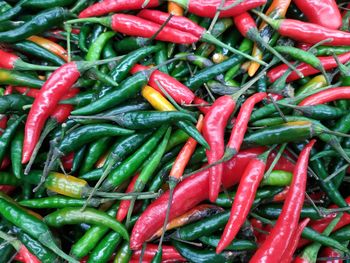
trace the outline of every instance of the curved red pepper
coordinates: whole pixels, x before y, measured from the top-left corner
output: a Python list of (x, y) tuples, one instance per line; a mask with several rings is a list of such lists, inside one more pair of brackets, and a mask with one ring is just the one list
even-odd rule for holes
[[(169, 217), (169, 221), (187, 212), (201, 202), (209, 198), (209, 172), (207, 170), (191, 176), (185, 179), (177, 185), (174, 191), (173, 200)], [(137, 221), (132, 231), (130, 242), (130, 247), (134, 250), (140, 248), (142, 244), (154, 235), (163, 225), (168, 204), (169, 191), (167, 191), (150, 205), (141, 215)], [(233, 158), (222, 165), (224, 165), (222, 181), (223, 185), (227, 188), (239, 182), (241, 176), (247, 165), (250, 160), (265, 151), (265, 147), (259, 147), (244, 150), (240, 152)], [(282, 156), (278, 162), (274, 169), (277, 170), (293, 171), (295, 165)], [(272, 152), (268, 158), (267, 167), (271, 164), (276, 155)]]
[[(116, 218), (119, 222), (122, 222), (125, 218), (127, 215), (130, 205), (131, 201), (129, 200), (122, 200), (120, 203), (117, 213)], [(134, 186), (139, 176), (139, 173), (133, 177), (126, 190), (125, 193), (129, 193), (134, 191)]]
[(308, 19), (312, 23), (316, 24), (332, 29), (338, 29), (342, 24), (342, 18), (336, 2), (335, 0), (295, 0), (293, 1), (296, 5)]
[(0, 49), (0, 68), (11, 69), (13, 69), (15, 65), (14, 65), (17, 60), (20, 59), (18, 56), (12, 53), (10, 53)]
[[(159, 29), (160, 29), (161, 25), (136, 16), (125, 14), (116, 14), (111, 17), (111, 27), (114, 31), (119, 32), (131, 36), (150, 38), (156, 34)], [(200, 39), (198, 37), (191, 34), (173, 28), (166, 25), (157, 35), (155, 39), (168, 42), (182, 44), (191, 44), (196, 42)]]
[[(284, 64), (282, 64), (270, 70), (267, 74), (269, 81), (272, 83), (282, 77), (284, 73), (288, 70), (288, 66)], [(329, 56), (325, 57), (318, 57), (326, 71), (337, 67), (338, 67), (337, 63), (334, 58), (333, 56)], [(316, 69), (305, 63), (301, 63), (300, 65), (296, 67), (305, 77), (308, 76), (315, 74), (320, 72), (320, 71)], [(344, 64), (350, 60), (350, 52), (348, 52), (338, 56), (339, 60), (342, 64)], [(296, 80), (301, 78), (295, 73), (295, 72), (291, 72), (287, 79), (287, 83)]]
[[(146, 1), (142, 0), (129, 0), (125, 1), (119, 0), (121, 1), (113, 0), (105, 0), (91, 5), (85, 9), (79, 14), (79, 18), (83, 18), (104, 15), (113, 12), (117, 12), (126, 10), (130, 10), (141, 9), (143, 4)], [(158, 0), (150, 0), (146, 6), (146, 8), (156, 7), (160, 4)]]
[[(208, 160), (208, 164), (211, 164), (221, 159), (224, 154), (225, 149), (224, 138), (225, 130), (228, 120), (232, 113), (236, 105), (235, 99), (234, 101), (231, 96), (221, 96), (215, 101), (204, 118), (203, 129), (203, 136), (208, 143), (211, 149), (206, 150), (206, 155)], [(221, 163), (214, 166), (209, 169), (209, 198), (211, 202), (215, 202), (219, 193), (221, 185), (221, 179), (223, 171), (223, 164)]]
[[(177, 262), (184, 262), (187, 260), (186, 259), (182, 257), (180, 253), (172, 246), (167, 245), (163, 245), (162, 248), (162, 262), (165, 260), (173, 260)], [(154, 244), (147, 244), (145, 251), (144, 249), (143, 260), (149, 261), (147, 260), (152, 260), (158, 249), (158, 245)], [(132, 255), (131, 260), (139, 260), (141, 255), (141, 249), (139, 250), (135, 250)]]
[[(167, 22), (167, 26), (189, 33), (196, 36), (200, 38), (205, 31), (206, 29), (200, 26), (189, 19), (185, 17), (181, 16), (172, 16), (170, 20)], [(141, 17), (150, 21), (152, 21), (158, 24), (162, 24), (165, 23), (170, 15), (169, 13), (164, 12), (157, 10), (143, 10), (139, 12), (137, 16)]]
[(282, 211), (274, 227), (265, 241), (256, 252), (250, 261), (251, 263), (262, 262), (272, 263), (274, 262), (279, 263), (283, 254), (291, 241), (293, 237), (294, 232), (297, 228), (298, 223), (305, 196), (307, 173), (310, 152), (316, 140), (311, 140), (300, 153), (293, 174), (293, 179), (285, 202), (283, 206)]
[[(217, 9), (221, 4), (221, 0), (187, 0), (187, 1), (188, 11), (199, 16), (212, 18), (216, 15)], [(227, 10), (220, 11), (220, 17), (231, 17), (236, 16), (247, 11), (260, 6), (266, 3), (266, 0), (246, 0), (242, 2)], [(230, 6), (237, 1), (235, 0), (229, 0), (225, 2), (224, 7)], [(174, 1), (177, 2), (179, 1)]]
[(36, 97), (32, 106), (29, 112), (25, 127), (24, 141), (23, 146), (22, 163), (26, 164), (29, 160), (37, 142), (40, 136), (41, 131), (47, 119), (55, 110), (58, 103), (73, 85), (80, 76), (80, 73), (77, 66), (73, 61), (62, 66), (53, 72), (40, 90), (40, 94)]
[(308, 97), (298, 104), (301, 106), (311, 106), (331, 102), (335, 100), (344, 99), (350, 99), (350, 87), (334, 87), (336, 88), (332, 88), (322, 91), (321, 91)]
[(245, 221), (247, 217), (255, 198), (256, 192), (264, 175), (264, 173), (266, 166), (266, 159), (257, 157), (252, 159), (248, 164), (243, 174), (238, 187), (231, 210), (229, 219), (226, 225), (223, 233), (216, 249), (217, 254), (221, 253), (234, 239)]
[(281, 258), (281, 259), (280, 263), (288, 263), (292, 262), (294, 252), (296, 251), (299, 240), (304, 229), (306, 227), (310, 220), (311, 219), (307, 218), (300, 223), (297, 229), (293, 235), (293, 237), (291, 241), (283, 254)]
[[(194, 93), (190, 89), (174, 78), (165, 73), (158, 70), (155, 70), (151, 75), (149, 79), (149, 85), (164, 95), (161, 90), (158, 86), (157, 82), (159, 82), (162, 88), (167, 91), (172, 98), (178, 103), (181, 104), (185, 103), (187, 104), (191, 104), (195, 97)], [(149, 67), (138, 64), (132, 68), (130, 72), (131, 74), (148, 69)]]

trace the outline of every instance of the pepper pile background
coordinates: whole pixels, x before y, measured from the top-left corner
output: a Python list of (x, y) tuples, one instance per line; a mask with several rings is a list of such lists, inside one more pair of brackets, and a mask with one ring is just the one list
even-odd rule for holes
[(98, 2), (90, 0), (9, 0), (0, 2), (0, 241), (0, 262), (278, 262), (348, 262), (350, 255), (349, 174), (350, 156), (350, 5), (346, 1), (286, 0), (176, 0), (167, 2), (130, 0), (126, 1), (106, 0)]

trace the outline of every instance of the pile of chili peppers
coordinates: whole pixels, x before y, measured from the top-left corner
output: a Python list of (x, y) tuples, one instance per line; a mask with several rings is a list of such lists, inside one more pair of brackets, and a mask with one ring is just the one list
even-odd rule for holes
[(346, 1), (324, 0), (107, 0), (0, 0), (0, 262), (87, 262), (91, 263), (162, 262), (267, 262), (350, 262), (350, 4)]

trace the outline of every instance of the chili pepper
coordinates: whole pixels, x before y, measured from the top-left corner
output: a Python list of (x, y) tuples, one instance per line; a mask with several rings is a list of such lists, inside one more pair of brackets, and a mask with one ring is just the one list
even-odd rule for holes
[[(266, 218), (271, 219), (277, 219), (280, 214), (282, 210), (282, 205), (280, 204), (267, 204), (265, 205), (259, 206), (256, 210), (258, 214)], [(310, 206), (304, 205), (302, 208), (300, 217), (303, 218), (309, 218), (313, 220), (321, 219), (322, 218), (314, 208)]]
[[(156, 52), (160, 50), (160, 46), (156, 45), (157, 46), (150, 46), (142, 47), (136, 50), (131, 52), (121, 60), (119, 64), (110, 72), (110, 76), (112, 77), (114, 81), (119, 82), (125, 79), (129, 72), (133, 74), (138, 71), (147, 69), (146, 68), (146, 67), (139, 66), (137, 67), (136, 65), (136, 69), (143, 68), (139, 70), (136, 70), (135, 69), (135, 64), (139, 61), (144, 58), (148, 55), (152, 53)], [(135, 71), (130, 71), (133, 69)], [(155, 74), (154, 72), (153, 75)]]
[(307, 218), (306, 219), (299, 223), (297, 230), (295, 232), (291, 241), (283, 254), (281, 258), (281, 262), (284, 263), (288, 263), (292, 261), (293, 255), (297, 247), (298, 242), (303, 231), (307, 224), (308, 224), (310, 220), (311, 219)]
[(39, 34), (57, 25), (62, 23), (69, 15), (68, 11), (60, 7), (56, 8), (48, 9), (40, 13), (35, 16), (29, 21), (23, 25), (17, 28), (8, 31), (0, 32), (0, 42), (11, 43), (16, 42), (27, 38), (33, 35)]
[(9, 185), (18, 186), (20, 182), (19, 179), (18, 179), (11, 174), (7, 172), (0, 172), (1, 177), (0, 178), (1, 185)]
[[(236, 55), (233, 55), (232, 57), (225, 61), (221, 63), (213, 65), (213, 66), (205, 68), (201, 70), (196, 74), (188, 79), (184, 84), (192, 90), (196, 90), (202, 85), (209, 80), (210, 80), (218, 75), (223, 73), (235, 66), (244, 61), (244, 57)], [(247, 52), (251, 49), (252, 43), (250, 40), (243, 40), (243, 41), (239, 49), (243, 52)]]
[[(274, 0), (270, 5), (265, 14), (275, 19), (278, 18), (284, 18), (289, 7), (291, 2), (291, 0)], [(267, 23), (263, 21), (259, 26), (259, 30), (260, 36), (262, 36), (265, 41), (270, 43), (271, 45), (271, 38), (273, 34), (273, 32)], [(257, 62), (252, 62), (249, 67), (248, 70), (248, 75), (252, 77), (256, 73), (260, 66)], [(257, 58), (262, 59), (263, 57), (263, 53), (262, 49), (259, 49), (258, 45), (255, 43), (253, 48), (252, 55)]]
[(0, 112), (1, 114), (5, 114), (10, 112), (23, 113), (23, 106), (33, 103), (33, 99), (24, 95), (12, 94), (8, 95), (2, 96), (0, 98)]
[(21, 262), (30, 263), (39, 263), (41, 262), (36, 256), (29, 252), (29, 250), (22, 244), (19, 249), (18, 252), (18, 256), (24, 260)]
[(142, 47), (148, 46), (146, 45), (149, 44), (149, 39), (140, 37), (125, 37), (127, 38), (123, 38), (122, 40), (115, 43), (114, 44), (114, 48), (115, 48), (117, 52), (123, 52), (121, 53), (129, 52), (133, 51)]
[(129, 177), (136, 172), (138, 168), (142, 163), (150, 154), (155, 148), (161, 138), (165, 132), (166, 128), (165, 126), (161, 126), (154, 135), (133, 154), (129, 157), (110, 174), (102, 184), (100, 189), (107, 191), (110, 189), (119, 185)]
[[(155, 59), (156, 65), (163, 64), (168, 60), (167, 51), (165, 43), (161, 42), (158, 42), (157, 45), (158, 45), (162, 48), (155, 54)], [(161, 71), (166, 74), (170, 74), (169, 73), (167, 65), (163, 65), (165, 66), (160, 67), (160, 71)]]
[(262, 186), (266, 185), (273, 186), (287, 186), (291, 183), (292, 177), (292, 173), (286, 171), (282, 171), (276, 170), (268, 174), (268, 176), (264, 176), (264, 177), (261, 183)]
[(15, 177), (19, 179), (22, 178), (23, 174), (23, 170), (21, 160), (22, 154), (22, 150), (23, 140), (24, 134), (22, 129), (19, 129), (16, 133), (11, 143), (11, 160), (13, 175), (14, 173)]
[(15, 54), (0, 50), (0, 54), (1, 62), (0, 67), (3, 68), (7, 69), (24, 70), (53, 70), (57, 68), (53, 67), (52, 67), (37, 65), (27, 63)]
[(24, 7), (41, 9), (45, 9), (55, 7), (61, 7), (69, 5), (75, 2), (72, 0), (59, 0), (61, 1), (53, 0), (44, 0), (46, 1), (38, 0), (27, 0), (29, 1), (25, 1), (23, 4)]
[(275, 226), (265, 241), (256, 252), (251, 260), (253, 263), (261, 260), (265, 262), (279, 262), (280, 258), (290, 242), (299, 220), (300, 213), (304, 199), (304, 195), (306, 184), (308, 161), (311, 149), (316, 141), (312, 140), (302, 151), (299, 156), (293, 175), (293, 179), (284, 204), (281, 214), (278, 219)]
[[(72, 245), (70, 254), (77, 258), (82, 258), (88, 254), (90, 252), (109, 230), (110, 229), (106, 226), (102, 226), (94, 225), (74, 244)], [(117, 210), (119, 205), (114, 205), (108, 210), (107, 210), (106, 214), (112, 217), (115, 217)]]
[(235, 259), (237, 255), (235, 252), (229, 251), (225, 251), (220, 254), (216, 254), (214, 251), (210, 250), (200, 250), (189, 246), (184, 244), (184, 243), (177, 241), (172, 241), (172, 243), (175, 247), (176, 249), (183, 257), (192, 262), (224, 262), (231, 262)]
[(143, 7), (144, 1), (142, 0), (135, 0), (124, 2), (119, 2), (117, 3), (112, 1), (106, 0), (103, 1), (98, 3), (94, 4), (85, 9), (79, 14), (79, 18), (82, 18), (95, 16), (99, 16), (110, 13), (111, 12), (117, 12), (125, 10), (131, 10), (144, 8), (148, 8), (157, 7), (159, 4), (158, 0), (154, 0), (148, 1), (147, 5)]
[(282, 61), (297, 74), (301, 77), (303, 77), (302, 73), (301, 73), (289, 62), (279, 53), (275, 49), (268, 45), (265, 41), (260, 35), (257, 27), (254, 20), (253, 19), (250, 15), (250, 14), (246, 12), (234, 17), (234, 22), (237, 28), (242, 35), (247, 38), (255, 42), (259, 45), (266, 49), (275, 56)]
[[(220, 6), (220, 0), (209, 0), (205, 1), (189, 0), (174, 0), (173, 2), (178, 4), (187, 10), (191, 13), (202, 17), (206, 17), (213, 18), (218, 10)], [(249, 0), (247, 1), (241, 2), (237, 4), (233, 1), (226, 1), (223, 6), (219, 13), (219, 17), (233, 17), (238, 15), (249, 10), (261, 6), (267, 2), (263, 0)]]
[(68, 57), (67, 52), (63, 47), (52, 41), (48, 39), (38, 36), (33, 35), (35, 36), (29, 36), (28, 40), (33, 42), (41, 46), (49, 51), (54, 54), (55, 54), (63, 59), (67, 62), (68, 61)]
[(21, 72), (12, 70), (0, 69), (0, 84), (6, 84), (18, 86), (25, 86), (35, 88), (41, 88), (41, 87), (44, 83), (45, 82), (31, 75)]
[(251, 160), (248, 164), (243, 174), (239, 184), (235, 198), (233, 203), (229, 220), (225, 227), (224, 232), (216, 249), (217, 254), (221, 253), (234, 239), (245, 220), (253, 203), (256, 191), (263, 177), (266, 165), (266, 161), (269, 154), (270, 150), (263, 154)]
[[(185, 261), (185, 260), (173, 246), (167, 245), (163, 245), (162, 249), (163, 249), (162, 261), (169, 260), (175, 260), (181, 262)], [(151, 260), (154, 256), (157, 250), (157, 245), (152, 244), (148, 243), (145, 250), (144, 249), (143, 258), (145, 260)], [(141, 250), (134, 250), (132, 255), (131, 260), (139, 260), (141, 255)]]
[(346, 53), (350, 51), (348, 46), (320, 46), (316, 48), (315, 52), (317, 56), (330, 56), (334, 54), (339, 55)]
[[(53, 72), (43, 86), (39, 95), (35, 99), (28, 116), (25, 127), (25, 133), (23, 149), (22, 163), (27, 163), (31, 156), (40, 136), (41, 131), (47, 118), (53, 113), (58, 103), (73, 85), (83, 72), (100, 62), (71, 62), (64, 65)], [(66, 76), (63, 79), (62, 76)]]
[(323, 261), (326, 263), (342, 263), (343, 261), (341, 258), (343, 257), (343, 253), (340, 252), (329, 247), (324, 247), (321, 252), (320, 255), (320, 257), (326, 259), (326, 258), (328, 259)]
[(9, 4), (9, 9), (2, 13), (0, 17), (0, 21), (4, 21), (9, 20), (18, 14), (22, 11), (22, 5), (24, 1), (21, 1), (23, 2), (19, 2), (15, 7), (11, 7)]
[[(240, 55), (264, 65), (267, 63), (255, 59), (241, 51), (237, 50), (230, 46), (222, 42), (216, 38), (211, 34), (206, 32), (205, 28), (198, 25), (189, 19), (185, 17), (181, 16), (172, 16), (170, 20), (168, 21), (170, 14), (156, 10), (143, 10), (138, 13), (138, 17), (144, 18), (147, 21), (151, 21), (161, 25), (167, 21), (167, 25), (172, 28), (181, 32), (185, 32), (193, 35), (198, 38), (196, 41), (200, 40), (203, 41), (208, 42), (229, 50), (230, 51), (235, 54)], [(187, 43), (183, 42), (183, 44), (191, 44)], [(176, 40), (172, 42), (177, 43)]]
[(116, 115), (112, 115), (104, 117), (105, 116), (98, 116), (96, 117), (92, 116), (88, 116), (92, 119), (97, 118), (95, 119), (110, 120), (115, 122), (122, 127), (130, 129), (144, 129), (158, 127), (163, 124), (168, 123), (172, 124), (181, 121), (193, 121), (193, 116), (188, 113), (175, 111), (165, 111), (161, 112), (157, 111), (136, 111), (132, 112), (123, 113)]
[(115, 257), (114, 262), (115, 263), (125, 263), (129, 262), (130, 258), (131, 258), (132, 252), (129, 245), (129, 242), (124, 242), (121, 246)]
[[(124, 200), (120, 202), (119, 208), (116, 216), (116, 220), (120, 222), (122, 222), (126, 217), (130, 206), (130, 202), (132, 202), (128, 200)], [(128, 193), (134, 191), (135, 187), (135, 184), (140, 174), (138, 172), (132, 179), (129, 184), (125, 192)]]
[[(303, 250), (302, 255), (297, 257), (295, 261), (298, 262), (316, 262), (317, 258), (318, 251), (319, 251), (322, 245), (319, 243), (315, 243), (310, 245)], [(338, 214), (330, 223), (323, 232), (323, 234), (329, 236), (332, 231), (341, 218), (341, 214)]]
[(121, 236), (119, 233), (115, 232), (110, 232), (112, 233), (107, 234), (95, 248), (91, 253), (87, 262), (99, 262), (103, 263), (104, 262), (108, 262), (108, 261), (117, 247), (121, 241)]
[(281, 35), (292, 39), (297, 41), (311, 44), (315, 44), (326, 39), (331, 39), (328, 41), (323, 45), (337, 46), (348, 45), (350, 42), (350, 34), (346, 32), (327, 28), (316, 24), (290, 19), (285, 19), (273, 20), (261, 13), (258, 13), (265, 21)]
[[(51, 196), (49, 197), (36, 199), (24, 200), (20, 201), (19, 204), (26, 207), (38, 209), (53, 208), (77, 207), (81, 207), (84, 205), (85, 201), (84, 199), (77, 199), (64, 196)], [(98, 199), (94, 198), (96, 199), (91, 199), (89, 206), (93, 207), (97, 207), (105, 201), (106, 200), (100, 199)]]
[(339, 108), (321, 104), (320, 105), (306, 106), (298, 106), (290, 105), (286, 106), (291, 108), (296, 110), (296, 112), (300, 112), (301, 113), (305, 116), (313, 119), (320, 120), (324, 120), (335, 119), (339, 118), (343, 116), (348, 112)]
[[(209, 171), (204, 171), (188, 177), (184, 180), (175, 188), (172, 206), (169, 218), (170, 220), (188, 211), (202, 201), (208, 198), (208, 189), (209, 185), (208, 181), (209, 175)], [(163, 224), (168, 202), (168, 193), (165, 193), (148, 207), (139, 218), (134, 227), (132, 232), (130, 244), (131, 248), (134, 249), (139, 248), (144, 241), (148, 240)], [(242, 173), (250, 159), (255, 157), (265, 150), (262, 148), (253, 148), (253, 149), (242, 151), (239, 153), (232, 159), (224, 164), (223, 175), (222, 181), (225, 187), (228, 187), (238, 182)], [(293, 169), (289, 162), (284, 159), (280, 159), (275, 169), (281, 169), (290, 171)], [(233, 172), (236, 176), (232, 176)], [(181, 203), (177, 201), (181, 199)], [(288, 166), (289, 168), (283, 168)]]
[(83, 212), (79, 209), (75, 208), (63, 208), (46, 216), (44, 219), (45, 223), (51, 226), (58, 227), (67, 224), (75, 224), (83, 222), (91, 224), (96, 224), (101, 226), (105, 226), (109, 227), (121, 235), (124, 239), (129, 240), (129, 236), (127, 231), (123, 225), (106, 214), (98, 210), (91, 208), (86, 208)]
[(87, 147), (88, 146), (84, 145), (74, 153), (73, 164), (72, 163), (72, 168), (70, 172), (70, 173), (74, 173), (78, 171), (79, 170), (86, 153), (86, 149)]
[[(46, 224), (34, 216), (30, 214), (25, 210), (19, 206), (9, 197), (2, 193), (0, 193), (0, 205), (2, 208), (0, 212), (3, 217), (10, 222), (21, 229), (33, 238), (37, 239), (41, 243), (48, 248), (61, 257), (70, 262), (78, 262), (72, 258), (59, 249), (56, 243), (52, 234)], [(26, 227), (30, 224), (30, 228)]]
[(299, 106), (311, 106), (325, 103), (340, 99), (348, 99), (349, 95), (348, 94), (350, 90), (350, 88), (348, 87), (335, 87), (337, 88), (332, 88), (328, 90), (322, 91), (308, 97), (301, 102), (300, 101)]
[(89, 24), (84, 24), (81, 28), (79, 35), (79, 38), (78, 45), (81, 50), (85, 52), (88, 52), (87, 41), (88, 35), (91, 31), (91, 28)]
[[(280, 65), (270, 70), (267, 75), (271, 83), (275, 82), (275, 81), (283, 75), (288, 69), (286, 65)], [(316, 69), (305, 63), (301, 63), (297, 68), (305, 77), (311, 75), (315, 74), (319, 72), (320, 71)], [(329, 70), (333, 68), (337, 67), (337, 64), (333, 57), (318, 57), (322, 64), (325, 70)], [(339, 59), (342, 63), (346, 63), (350, 58), (350, 52), (339, 55)], [(290, 73), (287, 79), (287, 82), (293, 81), (299, 79), (299, 76), (293, 72), (291, 73)]]
[(109, 137), (104, 137), (96, 141), (91, 144), (90, 145), (87, 151), (86, 156), (84, 160), (80, 169), (79, 174), (82, 175), (90, 171), (91, 171), (95, 164), (99, 159), (102, 155), (104, 153), (105, 153), (108, 148), (108, 146), (111, 142), (111, 138)]
[[(332, 29), (337, 29), (341, 26), (342, 22), (341, 14), (340, 13), (336, 1), (332, 0), (322, 1), (323, 2), (312, 0), (304, 1), (296, 0), (294, 2), (299, 9), (303, 12), (310, 22), (316, 24)], [(327, 19), (327, 23), (325, 18), (331, 18)]]

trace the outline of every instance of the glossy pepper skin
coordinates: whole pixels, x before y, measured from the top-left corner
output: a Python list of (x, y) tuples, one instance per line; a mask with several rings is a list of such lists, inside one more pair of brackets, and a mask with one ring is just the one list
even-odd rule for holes
[(334, 87), (336, 88), (332, 88), (322, 91), (321, 91), (306, 98), (298, 104), (300, 105), (298, 106), (311, 106), (331, 102), (335, 100), (344, 99), (349, 99), (350, 97), (350, 87)]
[[(204, 119), (203, 128), (203, 135), (205, 139), (208, 143), (210, 147), (206, 152), (208, 163), (211, 164), (221, 159), (223, 155), (225, 150), (224, 139), (225, 128), (227, 124), (229, 118), (234, 109), (236, 104), (234, 100), (229, 96), (223, 96), (218, 98), (210, 108), (209, 112), (205, 115)], [(214, 166), (209, 169), (209, 197), (211, 202), (215, 202), (219, 192), (221, 185), (221, 179), (223, 171), (223, 164), (219, 164)]]
[[(143, 0), (118, 1), (112, 0), (106, 0), (99, 2), (92, 5), (83, 10), (79, 15), (79, 18), (83, 18), (95, 16), (99, 16), (107, 14), (111, 12), (117, 12), (127, 10), (141, 9), (144, 2)], [(146, 6), (143, 8), (149, 8), (156, 7), (160, 4), (158, 0), (150, 0)]]
[(64, 65), (51, 74), (51, 75), (40, 90), (40, 94), (35, 99), (28, 116), (25, 127), (25, 133), (23, 149), (22, 162), (24, 164), (28, 162), (39, 138), (42, 129), (46, 121), (55, 109), (57, 104), (73, 85), (80, 76), (80, 73), (77, 66), (73, 61)]
[(316, 0), (293, 0), (297, 7), (303, 12), (310, 22), (332, 29), (337, 29), (341, 26), (342, 22), (342, 18), (336, 2), (335, 0), (324, 0), (320, 1)]
[(281, 213), (274, 227), (267, 238), (261, 246), (256, 252), (251, 260), (252, 263), (261, 262), (280, 262), (282, 255), (287, 248), (293, 237), (294, 232), (297, 228), (301, 210), (304, 201), (305, 195), (307, 175), (308, 161), (311, 150), (316, 141), (312, 140), (309, 144), (307, 144), (300, 154), (293, 173), (293, 179), (289, 190)]
[[(179, 183), (174, 192), (172, 207), (171, 207), (169, 220), (181, 215), (197, 205), (199, 203), (209, 198), (209, 172), (207, 170), (191, 176)], [(131, 249), (138, 249), (147, 240), (162, 227), (164, 220), (167, 208), (169, 192), (166, 192), (148, 207), (143, 213), (135, 224), (131, 234), (130, 245)], [(265, 148), (253, 148), (251, 149), (243, 150), (228, 162), (224, 163), (222, 182), (225, 187), (230, 187), (238, 182), (247, 164), (250, 160), (263, 152)], [(294, 165), (287, 160), (282, 156), (275, 168), (288, 171), (293, 171)], [(269, 166), (275, 155), (271, 154), (268, 161)]]

